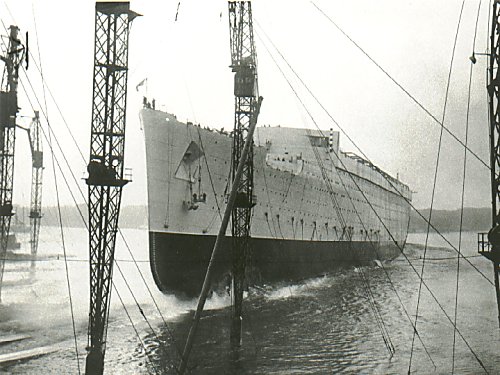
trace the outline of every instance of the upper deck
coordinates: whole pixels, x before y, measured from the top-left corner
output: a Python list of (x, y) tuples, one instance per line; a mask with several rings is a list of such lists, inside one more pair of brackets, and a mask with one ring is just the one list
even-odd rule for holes
[[(339, 132), (331, 130), (322, 131), (309, 129), (278, 126), (260, 126), (255, 129), (254, 140), (256, 146), (262, 148), (266, 156), (266, 164), (272, 168), (289, 172), (296, 175), (301, 174), (320, 179), (324, 178), (322, 172), (327, 171), (329, 175), (337, 179), (335, 170), (344, 171), (370, 182), (386, 190), (402, 196), (407, 200), (411, 200), (411, 191), (408, 186), (369, 161), (351, 152), (343, 152), (339, 146)], [(231, 132), (211, 128), (186, 121), (187, 126), (192, 125), (213, 133), (218, 136), (231, 138)], [(181, 123), (174, 114), (159, 111), (155, 111), (158, 115), (159, 120), (165, 120), (165, 115), (168, 120)], [(356, 190), (350, 178), (343, 178), (342, 183)]]
[(350, 173), (367, 180), (389, 191), (396, 190), (407, 199), (411, 201), (411, 192), (408, 186), (384, 171), (369, 161), (351, 152), (343, 152), (339, 146), (339, 132), (331, 130), (325, 131), (276, 126), (277, 127), (266, 126), (257, 128), (254, 137), (255, 145), (267, 148), (268, 158), (268, 164), (272, 164), (279, 169), (287, 167), (283, 163), (293, 164), (298, 159), (303, 161), (302, 173), (310, 173), (316, 175), (321, 175), (321, 168), (325, 168), (330, 171), (336, 168)]

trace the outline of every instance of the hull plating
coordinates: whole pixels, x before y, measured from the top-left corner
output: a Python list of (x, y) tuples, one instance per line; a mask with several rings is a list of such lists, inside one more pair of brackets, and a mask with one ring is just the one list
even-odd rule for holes
[[(356, 242), (340, 241), (312, 241), (252, 238), (252, 251), (250, 271), (251, 281), (261, 285), (268, 283), (294, 281), (320, 276), (342, 265), (351, 264), (361, 264), (376, 259), (393, 259), (401, 253), (398, 247), (389, 243), (381, 244), (360, 241)], [(180, 293), (190, 297), (195, 296), (200, 292), (216, 236), (211, 236), (150, 232), (150, 265), (156, 283), (161, 291)], [(231, 237), (226, 237), (214, 266), (213, 283), (214, 287), (227, 285), (231, 268), (230, 253)]]

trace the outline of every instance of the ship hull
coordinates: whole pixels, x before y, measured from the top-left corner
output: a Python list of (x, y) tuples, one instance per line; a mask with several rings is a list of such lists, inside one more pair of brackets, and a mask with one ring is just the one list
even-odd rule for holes
[[(357, 264), (365, 264), (376, 259), (392, 259), (400, 255), (400, 249), (392, 243), (377, 243), (365, 241), (318, 241), (251, 238), (251, 263), (249, 269), (251, 282), (261, 285), (279, 282), (294, 282), (323, 275), (341, 266)], [(198, 235), (151, 232), (149, 234), (151, 270), (156, 284), (163, 292), (171, 292), (189, 297), (195, 296), (200, 292), (216, 238), (212, 235)], [(231, 266), (230, 248), (231, 238), (225, 237), (214, 265), (212, 283), (215, 289), (221, 289), (228, 285)]]
[[(251, 276), (257, 283), (287, 282), (321, 275), (340, 265), (357, 263), (374, 259), (391, 259), (399, 254), (404, 245), (408, 228), (411, 194), (408, 187), (369, 162), (355, 155), (342, 152), (339, 147), (338, 134), (332, 131), (328, 137), (318, 131), (281, 127), (257, 127), (253, 155), (254, 171), (253, 206), (250, 232), (252, 251), (247, 276)], [(150, 245), (150, 262), (156, 284), (162, 291), (194, 295), (200, 291), (216, 236), (219, 230), (230, 187), (232, 138), (229, 133), (179, 121), (175, 115), (145, 108), (140, 115), (146, 143)], [(231, 231), (227, 230), (224, 244), (215, 265), (213, 284), (226, 284), (231, 264), (230, 250)]]

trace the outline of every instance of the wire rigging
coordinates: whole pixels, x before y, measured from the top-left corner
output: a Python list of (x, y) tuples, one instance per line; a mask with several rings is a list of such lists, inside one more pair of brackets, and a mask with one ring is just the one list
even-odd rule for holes
[(334, 20), (330, 17), (320, 8), (312, 1), (311, 2), (314, 6), (322, 14), (354, 45), (373, 63), (397, 86), (419, 107), (441, 127), (454, 139), (460, 144), (466, 148), (477, 160), (489, 170), (490, 166), (480, 157), (473, 151), (464, 145), (463, 141), (462, 141), (440, 121), (419, 101), (393, 77), (379, 64), (359, 45), (333, 21)]
[[(265, 48), (271, 57), (291, 89), (294, 93), (298, 100), (312, 119), (322, 135), (321, 129), (318, 126), (311, 114), (286, 76), (274, 57), (270, 52), (267, 46), (260, 37), (258, 33), (257, 34)], [(385, 267), (382, 265), (386, 276), (402, 307), (410, 323), (416, 332), (416, 329), (407, 310), (402, 301)], [(365, 231), (367, 230), (357, 209), (341, 176), (337, 171), (338, 176), (347, 195)], [(377, 216), (380, 221), (382, 220), (377, 214), (375, 210), (366, 197), (359, 186), (350, 174), (349, 175), (358, 189)], [(434, 367), (436, 366), (417, 330), (417, 334), (422, 345), (427, 355)], [(375, 245), (370, 237), (370, 242), (378, 258), (380, 258)], [(334, 151), (335, 155), (339, 161), (343, 164), (336, 152)], [(336, 230), (338, 241), (344, 236), (344, 232), (340, 238)], [(394, 239), (394, 241), (402, 253), (402, 250)], [(281, 53), (280, 56), (286, 61)], [(277, 50), (276, 46), (273, 44), (274, 48)], [(272, 42), (266, 34), (267, 38)], [(383, 222), (382, 223), (388, 231)]]
[[(457, 325), (458, 305), (459, 291), (460, 269), (460, 259), (462, 240), (464, 206), (465, 194), (465, 186), (467, 166), (467, 150), (465, 147), (464, 151), (462, 181), (461, 201), (460, 222), (460, 226), (458, 248), (457, 261), (456, 284), (455, 294), (454, 315), (454, 324)], [(473, 73), (473, 64), (471, 60), (469, 71), (468, 93), (467, 102), (467, 108), (465, 126), (465, 144), (468, 145), (469, 125), (469, 121), (471, 97), (471, 93)], [(472, 50), (474, 54), (476, 40), (479, 17), (482, 1), (480, 0), (479, 2), (476, 19), (474, 36), (472, 46)], [(456, 331), (454, 328), (453, 335), (452, 364), (452, 375), (455, 371), (456, 337)]]
[[(60, 164), (55, 155), (51, 135), (53, 136), (74, 181), (79, 191), (85, 202), (87, 201), (80, 187), (65, 155), (54, 131), (48, 120), (48, 115), (46, 110), (42, 109), (41, 110), (47, 122), (49, 131), (47, 135), (42, 127), (42, 132), (49, 145), (53, 159), (57, 165), (62, 175), (66, 185), (76, 206), (84, 224), (87, 226), (87, 224), (83, 214), (70, 187), (69, 183), (66, 178)], [(136, 265), (138, 270), (154, 302), (155, 306), (158, 310), (168, 331), (172, 337), (174, 343), (178, 352), (179, 350), (171, 331), (168, 326), (146, 282), (137, 264)], [(25, 70), (23, 69), (27, 80), (31, 89), (40, 108), (42, 108), (40, 101), (28, 76)], [(119, 231), (122, 237), (122, 238), (135, 263), (135, 259), (132, 254), (129, 246), (120, 228)], [(26, 95), (31, 107), (34, 108), (33, 104), (22, 81), (21, 80), (21, 85)], [(2, 19), (2, 24), (5, 30), (6, 27)], [(59, 209), (59, 216), (61, 221), (60, 210), (60, 206)], [(55, 176), (55, 166), (53, 166)], [(157, 338), (157, 334), (153, 331), (153, 332)], [(140, 311), (143, 310), (138, 306)], [(148, 319), (142, 314), (146, 320)], [(69, 280), (68, 282), (68, 289), (69, 287)], [(76, 342), (76, 335), (75, 337), (75, 344)], [(68, 130), (71, 132), (68, 126)], [(74, 139), (73, 135), (71, 134), (73, 139)], [(40, 68), (39, 71), (41, 73)], [(57, 184), (56, 189), (57, 191)], [(61, 225), (62, 227), (62, 220)], [(64, 241), (63, 246), (64, 248)], [(67, 263), (66, 268), (67, 270)], [(77, 356), (78, 358), (78, 351)], [(78, 366), (79, 368), (79, 361)]]
[[(128, 243), (125, 238), (123, 233), (119, 227), (119, 232), (134, 263), (153, 301), (156, 308), (166, 327), (166, 328), (170, 335), (178, 352), (180, 351), (174, 337), (155, 299), (152, 294), (151, 290), (146, 282), (144, 277), (137, 263)], [(73, 201), (81, 218), (84, 225), (88, 230), (88, 225), (79, 205), (78, 204), (67, 179), (58, 160), (55, 156), (54, 150), (52, 145), (50, 142), (49, 147), (54, 157), (60, 172), (71, 195)], [(76, 178), (68, 164), (68, 163), (63, 150), (58, 146), (67, 164), (69, 170), (76, 184)], [(32, 108), (33, 105), (21, 80), (21, 83), (23, 90), (26, 94)], [(76, 185), (79, 191), (85, 202), (87, 201), (79, 185), (77, 183)], [(54, 138), (56, 138), (56, 143), (59, 144), (51, 126), (48, 122), (50, 131), (54, 134)], [(43, 128), (42, 129), (45, 138), (48, 142), (48, 137), (51, 133), (46, 134)], [(30, 82), (30, 86), (34, 94), (34, 90)], [(46, 118), (46, 113), (42, 110), (42, 112)], [(39, 103), (38, 98), (35, 93), (35, 97)], [(139, 309), (142, 310), (140, 307), (139, 305)]]
[[(443, 115), (443, 119), (441, 122), (441, 123), (429, 113), (428, 113), (437, 123), (441, 125), (441, 134), (443, 133), (443, 129), (444, 129), (449, 133), (458, 141), (464, 146), (464, 154), (465, 152), (464, 159), (464, 179), (465, 181), (465, 177), (466, 159), (467, 151), (471, 152), (476, 158), (482, 162), (482, 160), (477, 157), (472, 151), (467, 148), (467, 133), (466, 131), (465, 144), (464, 144), (460, 141), (452, 134), (451, 134), (449, 130), (444, 127), (444, 112)], [(467, 258), (461, 254), (460, 243), (459, 241), (457, 260), (458, 258), (458, 265), (461, 257), (465, 259)], [(456, 305), (455, 308), (455, 319), (453, 324), (454, 328), (454, 336), (458, 329), (456, 326)], [(463, 206), (464, 188), (463, 186), (462, 193), (462, 213), (463, 215)], [(423, 268), (421, 273), (420, 278), (421, 283), (423, 283)], [(51, 148), (53, 160), (53, 165), (54, 163), (54, 152), (51, 144)], [(416, 103), (416, 100), (407, 92), (400, 86), (400, 88), (404, 90)], [(457, 272), (457, 296), (458, 294), (458, 270)], [(427, 234), (429, 231), (430, 226), (431, 228), (430, 220), (430, 216), (429, 219), (429, 223), (428, 230)], [(380, 69), (387, 75), (389, 74), (387, 73), (379, 66)], [(467, 112), (467, 128), (468, 126), (468, 116), (469, 112)], [(462, 229), (462, 215), (461, 217), (461, 222), (460, 229)], [(470, 98), (470, 83), (469, 85), (469, 100)], [(420, 105), (422, 108), (423, 110), (427, 112), (424, 107)], [(124, 240), (125, 242), (125, 239), (122, 233), (122, 237)], [(54, 176), (55, 174), (55, 167), (53, 167), (54, 169)], [(61, 218), (60, 215), (60, 210), (59, 213), (59, 219)], [(425, 261), (425, 252), (424, 254), (424, 263)], [(50, 137), (50, 131), (49, 133), (49, 139)], [(437, 165), (436, 167), (436, 173), (437, 171)], [(137, 267), (137, 264), (135, 260), (134, 261), (136, 264)], [(220, 214), (220, 209), (219, 211), (219, 216)], [(313, 3), (313, 5), (317, 6)], [(463, 5), (462, 3), (462, 7), (463, 9)], [(319, 8), (317, 9), (321, 11)], [(475, 41), (475, 37), (474, 35), (474, 39)], [(451, 73), (451, 69), (450, 67), (450, 71)], [(388, 77), (392, 79), (390, 76)], [(207, 167), (208, 169), (208, 165), (207, 163)], [(431, 212), (432, 214), (432, 210), (431, 208)], [(278, 224), (279, 226), (279, 222), (278, 220)], [(128, 245), (127, 243), (127, 247), (128, 249)], [(141, 272), (141, 276), (142, 278), (142, 274)], [(120, 299), (121, 301), (121, 297), (119, 297)], [(348, 36), (345, 34), (344, 34), (344, 35)], [(417, 104), (419, 104), (418, 101)], [(60, 165), (59, 168), (61, 168)], [(477, 28), (477, 23), (476, 26)], [(349, 36), (348, 38), (350, 39)], [(363, 49), (362, 51), (364, 52)], [(369, 57), (368, 54), (367, 56)], [(445, 106), (446, 108), (446, 103)], [(56, 188), (57, 190), (57, 185)], [(59, 200), (58, 203), (59, 205)], [(281, 227), (280, 230), (281, 232)], [(418, 276), (418, 271), (417, 274)], [(70, 297), (71, 299), (71, 294)], [(128, 311), (127, 314), (128, 316)], [(397, 85), (397, 82), (396, 83)], [(449, 82), (448, 83), (449, 85)], [(198, 131), (199, 133), (199, 130)], [(75, 142), (76, 144), (76, 141)], [(62, 150), (61, 151), (62, 153)], [(484, 162), (483, 163), (484, 165)], [(62, 170), (61, 171), (62, 173)], [(213, 186), (212, 187), (213, 189)], [(267, 189), (267, 186), (266, 187)], [(62, 228), (61, 229), (62, 231)], [(130, 252), (130, 249), (129, 250)], [(135, 300), (135, 297), (134, 298)], [(156, 302), (155, 303), (156, 305)], [(134, 328), (135, 330), (135, 327)], [(416, 329), (415, 330), (416, 332)], [(417, 334), (418, 336), (418, 333)]]
[[(317, 103), (325, 112), (332, 121), (353, 145), (360, 154), (364, 158), (369, 162), (373, 164), (370, 159), (335, 119), (324, 106), (309, 88), (306, 84), (296, 72), (273, 42), (261, 27), (257, 24), (277, 52), (293, 73)], [(393, 189), (395, 193), (404, 199), (417, 214), (422, 219), (427, 223), (429, 222), (427, 217), (418, 209), (412, 204), (412, 202), (402, 195), (394, 184), (386, 175), (382, 175), (383, 177)], [(458, 252), (458, 249), (430, 222), (431, 229), (435, 231), (438, 236), (445, 241), (447, 245), (451, 247), (454, 251)], [(487, 276), (465, 257), (464, 257), (462, 253), (461, 258), (463, 259), (490, 284), (495, 285)]]
[[(432, 220), (432, 215), (434, 206), (440, 158), (441, 156), (443, 133), (444, 128), (440, 127), (440, 132), (436, 159), (431, 197), (430, 209), (429, 214), (423, 257), (420, 275), (421, 277), (418, 291), (417, 302), (415, 312), (415, 327), (418, 323), (418, 315), (420, 306), (422, 285), (422, 281), (424, 277), (424, 273), (427, 253), (430, 230), (430, 224)], [(453, 66), (458, 38), (465, 2), (465, 0), (463, 0), (461, 5), (452, 51), (450, 64), (448, 74), (441, 123), (445, 123), (447, 106)], [(408, 371), (408, 375), (411, 373), (411, 369), (414, 349), (415, 334), (413, 332)], [(460, 247), (458, 250), (459, 254), (458, 257), (460, 257)]]
[[(458, 308), (459, 285), (460, 267), (460, 260), (462, 240), (463, 221), (464, 207), (465, 189), (465, 185), (467, 162), (467, 150), (464, 150), (463, 171), (462, 181), (461, 202), (459, 233), (458, 247), (456, 280), (454, 312), (454, 322), (456, 327)], [(468, 140), (469, 121), (470, 101), (471, 92), (472, 68), (472, 64), (471, 62), (469, 83), (468, 92), (467, 112), (466, 123), (466, 127), (465, 144), (467, 144)], [(452, 365), (452, 374), (454, 373), (455, 359), (456, 336), (456, 332), (454, 329), (453, 336)]]
[[(63, 228), (61, 212), (60, 207), (59, 192), (58, 188), (56, 171), (54, 167), (54, 155), (52, 152), (52, 161), (54, 174), (55, 188), (57, 203), (60, 232), (61, 234), (62, 247), (64, 256), (65, 271), (66, 281), (68, 292), (69, 301), (73, 335), (74, 339), (76, 358), (78, 371), (79, 375), (81, 373), (77, 340), (77, 337), (75, 321), (73, 304), (67, 259), (67, 254), (66, 250), (64, 232)], [(39, 48), (38, 36), (35, 16), (33, 8), (33, 17), (37, 42), (38, 51), (40, 62), (41, 60), (41, 54)], [(49, 136), (48, 142), (51, 149), (52, 149), (52, 140)], [(2, 24), (5, 31), (7, 31), (7, 28), (2, 19)], [(4, 39), (1, 39), (1, 43), (5, 45)], [(50, 127), (50, 122), (49, 124), (48, 118), (46, 118), (48, 126)], [(34, 112), (34, 108), (30, 100), (30, 104)], [(40, 73), (43, 78), (43, 73), (41, 70)], [(24, 90), (24, 86), (22, 85), (22, 86)], [(45, 98), (45, 91), (44, 96)]]
[(377, 325), (382, 333), (382, 337), (385, 345), (390, 355), (390, 358), (392, 358), (396, 351), (393, 344), (388, 331), (387, 327), (385, 323), (382, 315), (376, 303), (376, 300), (370, 285), (368, 278), (362, 268), (363, 267), (359, 267), (358, 272), (360, 276), (360, 279), (364, 285), (365, 296), (371, 307)]
[[(44, 91), (44, 100), (45, 98), (45, 88), (46, 88), (60, 115), (62, 119), (64, 124), (70, 135), (72, 140), (78, 151), (85, 165), (86, 165), (86, 161), (84, 157), (80, 147), (75, 138), (63, 114), (48, 85), (45, 80), (42, 72), (41, 63), (39, 65), (30, 50), (28, 50), (29, 56), (31, 57), (31, 61), (35, 64), (35, 66), (40, 74), (42, 82), (42, 86)], [(12, 19), (16, 22), (6, 2), (4, 4), (8, 12)], [(21, 35), (20, 37), (21, 41), (23, 39)], [(5, 27), (2, 20), (3, 25), (5, 29)], [(35, 24), (35, 30), (36, 28), (36, 22)]]
[[(114, 290), (117, 295), (124, 310), (141, 345), (151, 365), (154, 369), (156, 374), (160, 374), (161, 373), (156, 367), (153, 360), (152, 360), (143, 340), (142, 339), (134, 323), (118, 290), (113, 280), (111, 282)], [(149, 374), (151, 374), (151, 370), (147, 369)]]
[[(456, 328), (457, 332), (475, 358), (478, 363), (487, 374), (488, 372), (482, 361), (456, 326), (454, 326), (452, 320), (442, 305), (425, 281), (421, 280), (425, 287), (450, 323)], [(421, 279), (419, 274), (415, 267), (404, 252), (401, 246), (393, 236), (382, 219), (354, 179), (351, 177), (351, 178), (358, 189), (361, 193), (375, 215), (389, 235), (391, 239), (398, 248), (403, 256), (417, 276)], [(427, 220), (411, 203), (408, 199), (404, 198), (394, 185), (388, 178), (384, 176), (391, 185), (396, 193), (403, 197), (412, 208), (426, 221)], [(431, 227), (456, 251), (458, 251), (449, 240), (445, 237), (431, 224)], [(490, 283), (493, 283), (475, 266), (467, 260), (470, 265), (475, 269)], [(277, 65), (280, 71), (291, 87), (291, 84), (286, 77), (279, 66)], [(462, 254), (461, 258), (466, 259)]]
[[(48, 121), (49, 135), (52, 133), (70, 173), (85, 203), (86, 203), (86, 199), (71, 168), (63, 150), (49, 122)], [(164, 317), (161, 312), (157, 303), (153, 296), (151, 291), (145, 280), (145, 279), (137, 264), (136, 265), (137, 269), (158, 311), (174, 343), (175, 341), (172, 332), (168, 326)], [(84, 224), (87, 226), (85, 218), (74, 196), (69, 184), (56, 157), (56, 161), (64, 179), (67, 187), (78, 210)], [(119, 228), (119, 232), (134, 262), (136, 261), (121, 229)], [(33, 93), (35, 93), (35, 91), (28, 76), (26, 75), (28, 82)], [(22, 87), (28, 97), (26, 89), (21, 80)], [(49, 147), (54, 156), (54, 151), (51, 143)], [(37, 101), (41, 107), (41, 104), (36, 94), (34, 94)], [(42, 110), (42, 112), (47, 120), (47, 113)], [(48, 139), (46, 133), (42, 129), (45, 138)], [(180, 350), (176, 344), (177, 351)], [(30, 105), (33, 106), (30, 100)]]
[[(78, 369), (78, 373), (81, 373), (79, 356), (77, 340), (77, 336), (75, 322), (73, 303), (70, 283), (68, 263), (67, 260), (67, 253), (65, 243), (64, 231), (63, 227), (61, 210), (60, 203), (59, 192), (57, 180), (57, 176), (55, 166), (54, 155), (55, 154), (51, 153), (52, 165), (54, 178), (55, 188), (57, 203), (57, 210), (58, 214), (60, 231), (62, 247), (63, 251), (65, 268), (66, 278), (71, 316), (72, 326), (74, 338), (75, 350)], [(49, 143), (52, 147), (52, 139), (49, 134)]]
[[(86, 199), (81, 188), (77, 182), (76, 178), (70, 167), (64, 152), (62, 149), (52, 128), (49, 123), (49, 137), (51, 131), (55, 139), (63, 158), (66, 162), (67, 166), (80, 194), (86, 204)], [(57, 163), (60, 171), (65, 181), (65, 183), (71, 195), (73, 201), (85, 226), (88, 230), (88, 225), (84, 216), (79, 206), (61, 167), (59, 163), (56, 158)], [(154, 304), (158, 311), (166, 327), (168, 332), (170, 333), (174, 343), (175, 343), (172, 333), (167, 324), (165, 319), (162, 314), (156, 301), (154, 298), (150, 289), (146, 282), (144, 277), (137, 264), (136, 265), (137, 269), (145, 285), (148, 290), (150, 295), (153, 300)], [(132, 258), (135, 264), (135, 258), (132, 253), (129, 245), (120, 227), (118, 230)], [(54, 156), (54, 151), (52, 146), (50, 143), (49, 148)], [(41, 128), (45, 138), (48, 139), (46, 132)], [(22, 87), (26, 94), (27, 95), (26, 89), (21, 80)], [(27, 76), (31, 88), (34, 94), (34, 89), (30, 82)], [(35, 97), (40, 105), (38, 98), (35, 93)], [(47, 114), (42, 110), (45, 118)], [(177, 351), (179, 351), (179, 349), (176, 344)], [(30, 100), (30, 104), (33, 108), (33, 106)]]
[[(319, 131), (322, 135), (322, 132), (313, 116), (301, 98), (276, 61), (263, 41), (257, 33), (265, 48), (273, 60), (296, 97)], [(370, 305), (376, 318), (382, 321), (379, 325), (380, 331), (387, 348), (391, 356), (394, 354), (393, 347), (387, 330), (383, 321), (382, 316), (376, 304), (370, 304)], [(316, 160), (317, 160), (321, 170), (322, 176), (328, 189), (330, 197), (334, 197), (334, 192), (324, 168), (321, 158), (317, 154), (317, 150), (313, 145)], [(343, 188), (360, 220), (361, 225), (366, 229), (360, 215), (357, 210), (345, 184), (337, 168), (334, 168), (342, 184)], [(342, 160), (334, 149), (332, 151), (347, 172), (347, 169)], [(340, 221), (343, 226), (343, 232), (340, 240), (342, 240), (347, 229), (346, 221)], [(350, 173), (349, 175), (352, 180), (356, 185), (358, 190), (364, 195), (359, 186)], [(340, 212), (340, 207), (336, 199), (332, 199), (332, 204), (335, 208), (337, 204)], [(347, 234), (347, 239), (349, 242), (352, 238), (352, 234)], [(333, 166), (333, 161), (330, 154), (327, 154)], [(370, 289), (370, 287), (369, 283), (365, 282), (365, 286)], [(340, 213), (339, 219), (344, 220), (342, 214)], [(308, 135), (311, 135), (308, 128)], [(368, 203), (368, 198), (364, 196)]]
[[(331, 201), (332, 201), (332, 205), (335, 210), (340, 223), (343, 228), (347, 228), (347, 224), (345, 219), (341, 211), (340, 205), (335, 195), (336, 195), (328, 177), (325, 166), (317, 148), (312, 146), (315, 158), (320, 168), (320, 171), (324, 182), (327, 187)], [(317, 123), (307, 108), (305, 108), (304, 104), (299, 98), (299, 100), (312, 120), (315, 126), (319, 128)], [(307, 133), (310, 137), (311, 133), (310, 129), (306, 129)], [(333, 169), (337, 172), (340, 179), (340, 174), (336, 168)], [(294, 91), (294, 92), (298, 98), (298, 94)], [(345, 192), (347, 192), (347, 190), (344, 185)], [(348, 235), (348, 239), (350, 239), (350, 235)]]
[[(269, 215), (266, 214), (265, 218), (269, 229), (270, 234), (275, 238), (278, 238), (276, 227), (274, 221), (273, 209), (272, 207), (269, 189), (266, 174), (264, 170), (262, 174), (263, 176), (264, 182), (267, 199), (268, 203), (268, 207), (270, 212), (271, 220), (272, 225), (274, 229), (274, 235), (269, 222)], [(257, 139), (260, 145), (261, 144), (262, 144), (260, 140), (260, 132), (256, 128)]]
[[(116, 260), (115, 263), (120, 274), (127, 288), (132, 296), (135, 303), (137, 307), (139, 312), (144, 319), (149, 328), (158, 342), (159, 344), (161, 341), (158, 335), (146, 316), (142, 307), (141, 306), (132, 290), (130, 285), (121, 269), (120, 265)], [(175, 348), (178, 349), (177, 345)], [(165, 353), (166, 355), (166, 350)]]

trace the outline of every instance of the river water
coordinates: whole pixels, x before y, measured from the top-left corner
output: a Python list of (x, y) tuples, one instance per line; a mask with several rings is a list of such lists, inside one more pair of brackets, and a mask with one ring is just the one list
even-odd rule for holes
[[(413, 329), (407, 314), (414, 320), (419, 288), (419, 277), (403, 255), (390, 262), (360, 267), (353, 266), (339, 269), (326, 276), (290, 285), (271, 285), (249, 291), (244, 303), (243, 342), (241, 351), (229, 350), (229, 297), (224, 293), (210, 296), (189, 362), (193, 374), (308, 374), (353, 373), (407, 374), (411, 358), (411, 373), (452, 373), (454, 328), (444, 312), (454, 321), (457, 272), (456, 253), (435, 234), (431, 236), (423, 278), (439, 303), (439, 306), (423, 285), (417, 324), (419, 335), (412, 344)], [(0, 372), (31, 374), (39, 373), (76, 374), (78, 370), (61, 236), (59, 228), (42, 227), (39, 256), (35, 269), (30, 268), (30, 262), (19, 258), (6, 262), (0, 310), (0, 337), (23, 334), (24, 340), (0, 344), (0, 355), (42, 347), (52, 352), (29, 360), (0, 364)], [(114, 274), (115, 289), (112, 294), (105, 367), (106, 374), (174, 373), (186, 337), (195, 300), (186, 301), (157, 291), (149, 271), (146, 230), (124, 230), (124, 235), (133, 250), (142, 278), (121, 239), (117, 245), (117, 262), (133, 294), (129, 290), (120, 271), (116, 267)], [(493, 280), (492, 264), (477, 254), (476, 233), (464, 233), (461, 249), (475, 269), (465, 261), (460, 261), (457, 325), (454, 372), (460, 374), (500, 373), (500, 341), (494, 288), (487, 279)], [(83, 373), (87, 345), (88, 275), (87, 235), (85, 230), (67, 228), (64, 233), (80, 368)], [(414, 268), (420, 272), (425, 234), (410, 234), (405, 253)], [(22, 252), (29, 253), (28, 233), (21, 233)], [(445, 233), (452, 244), (458, 244), (458, 233)], [(393, 355), (388, 350), (389, 342), (395, 348)], [(147, 321), (142, 316), (137, 304), (141, 307)]]

